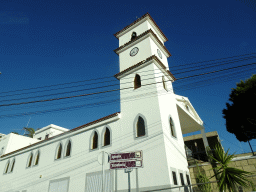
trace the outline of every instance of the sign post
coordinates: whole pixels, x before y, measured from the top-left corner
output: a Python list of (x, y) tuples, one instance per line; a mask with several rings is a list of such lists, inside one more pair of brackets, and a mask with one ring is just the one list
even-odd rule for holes
[(125, 168), (125, 173), (128, 173), (128, 192), (130, 192), (130, 171), (131, 173), (133, 169), (131, 168), (127, 168), (126, 170)]
[(137, 151), (133, 152), (119, 153), (110, 154), (110, 169), (124, 169), (124, 173), (128, 173), (128, 192), (130, 192), (131, 188), (130, 179), (130, 172), (132, 172), (133, 168), (142, 168), (143, 166), (142, 155), (142, 151)]

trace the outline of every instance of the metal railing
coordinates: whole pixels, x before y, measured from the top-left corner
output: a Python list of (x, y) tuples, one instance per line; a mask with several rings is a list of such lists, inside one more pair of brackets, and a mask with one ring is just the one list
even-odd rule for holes
[[(143, 190), (139, 192), (154, 192), (161, 191), (168, 192), (166, 191), (183, 192), (219, 192), (219, 189), (217, 185), (217, 181), (210, 181), (212, 182), (201, 183), (186, 185), (172, 187), (155, 189), (153, 190)], [(251, 192), (253, 191), (253, 187), (250, 185), (249, 187), (245, 188), (246, 187), (237, 186), (235, 187), (235, 191), (240, 192)], [(252, 179), (249, 179), (252, 181), (256, 189), (256, 175), (252, 175), (252, 176), (247, 177)], [(210, 190), (208, 187), (208, 190), (206, 189), (207, 187), (202, 187), (208, 185), (211, 184), (211, 187)], [(215, 184), (215, 186), (212, 185), (213, 184)]]
[(199, 186), (200, 186), (213, 183), (217, 183), (217, 181), (210, 181), (212, 182), (201, 183), (186, 185), (171, 187), (166, 188), (162, 188), (151, 190), (139, 191), (141, 192), (145, 192), (162, 191), (169, 191), (190, 192), (205, 192), (201, 190)]

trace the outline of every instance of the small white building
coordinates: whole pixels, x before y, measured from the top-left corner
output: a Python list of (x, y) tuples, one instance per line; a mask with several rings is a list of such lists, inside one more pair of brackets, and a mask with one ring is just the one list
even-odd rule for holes
[[(114, 35), (119, 41), (119, 47), (114, 51), (119, 55), (120, 63), (120, 72), (114, 76), (120, 81), (121, 111), (70, 130), (54, 125), (50, 125), (37, 131), (33, 138), (11, 139), (12, 137), (18, 138), (18, 135), (10, 134), (1, 138), (0, 146), (6, 147), (0, 159), (0, 169), (2, 173), (0, 177), (0, 192), (73, 192), (128, 191), (128, 174), (122, 169), (110, 169), (110, 164), (105, 161), (104, 166), (100, 165), (103, 151), (105, 155), (113, 153), (137, 151), (142, 151), (143, 157), (143, 168), (134, 168), (130, 175), (131, 191), (145, 191), (190, 184), (190, 176), (184, 147), (183, 134), (201, 130), (205, 146), (208, 145), (205, 135), (202, 121), (189, 101), (187, 97), (176, 95), (173, 91), (172, 84), (176, 79), (169, 70), (167, 58), (172, 56), (164, 45), (167, 38), (149, 14), (146, 14)], [(102, 168), (104, 179), (102, 191)]]

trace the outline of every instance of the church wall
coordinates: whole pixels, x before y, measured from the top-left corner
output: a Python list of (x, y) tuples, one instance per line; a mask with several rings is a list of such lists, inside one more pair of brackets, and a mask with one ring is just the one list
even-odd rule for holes
[[(157, 88), (159, 95), (159, 107), (161, 116), (161, 120), (163, 129), (164, 140), (165, 144), (165, 152), (167, 155), (168, 166), (170, 170), (169, 169), (169, 174), (170, 182), (173, 186), (172, 171), (170, 168), (174, 168), (176, 169), (177, 179), (180, 180), (179, 172), (177, 171), (184, 172), (188, 171), (187, 166), (187, 161), (185, 153), (184, 144), (183, 138), (180, 125), (180, 122), (177, 110), (175, 97), (172, 91), (166, 91), (164, 88), (162, 83), (158, 83), (160, 84), (157, 84)], [(174, 125), (176, 134), (176, 138), (171, 135), (169, 120), (170, 116), (172, 118)], [(161, 74), (156, 74), (155, 77), (158, 82), (162, 82), (162, 78), (161, 78), (163, 74), (159, 73)], [(186, 177), (184, 173), (184, 178)]]
[[(120, 68), (120, 71), (122, 71), (134, 65), (151, 56), (151, 54), (152, 56), (149, 42), (149, 38), (146, 38), (137, 44), (133, 46), (119, 54), (119, 60), (121, 64), (119, 64)], [(134, 56), (130, 56), (130, 52), (134, 47), (138, 47), (139, 48), (139, 52)]]
[(158, 34), (149, 22), (147, 20), (145, 21), (139, 25), (132, 29), (131, 29), (124, 34), (120, 37), (119, 38), (119, 47), (123, 45), (131, 40), (131, 36), (133, 32), (136, 32), (137, 36), (138, 36), (146, 31), (150, 29), (154, 32), (162, 43), (164, 43)]
[[(89, 130), (75, 135), (63, 136), (57, 138), (44, 144), (33, 147), (26, 152), (7, 159), (0, 162), (0, 167), (3, 172), (7, 160), (15, 158), (15, 166), (13, 172), (1, 176), (0, 192), (11, 189), (16, 190), (39, 191), (48, 191), (50, 181), (54, 179), (60, 179), (66, 177), (70, 177), (69, 186), (70, 191), (78, 190), (76, 191), (84, 190), (86, 173), (100, 171), (101, 167), (97, 160), (98, 154), (103, 150), (109, 153), (120, 151), (126, 151), (143, 150), (143, 156), (144, 168), (138, 168), (139, 182), (139, 187), (154, 186), (161, 184), (163, 185), (168, 183), (168, 174), (165, 168), (166, 163), (164, 149), (162, 148), (163, 140), (160, 129), (159, 131), (156, 115), (158, 113), (151, 109), (151, 110), (144, 108), (138, 111), (139, 107), (135, 110), (126, 112), (119, 121), (107, 124), (112, 132), (111, 146), (102, 148), (91, 151), (89, 149), (89, 141), (93, 130)], [(134, 120), (138, 112), (139, 111), (146, 119), (148, 136), (144, 138), (135, 139), (133, 125), (134, 127)], [(58, 144), (62, 142), (63, 148), (70, 137), (72, 145), (71, 157), (63, 157), (59, 160), (54, 160)], [(118, 176), (117, 181), (118, 190), (122, 190), (127, 189), (127, 174), (122, 170), (117, 171)], [(40, 151), (40, 156), (39, 165), (26, 168), (26, 167), (30, 153), (33, 152), (34, 158), (38, 148)], [(134, 170), (131, 174), (132, 189), (136, 187), (136, 171)], [(101, 133), (105, 126), (101, 126), (97, 128), (99, 135), (99, 144), (102, 139)], [(105, 169), (109, 169), (109, 165), (107, 165)]]
[(144, 22), (143, 23), (133, 29), (131, 29), (131, 30), (120, 37), (119, 38), (119, 47), (123, 45), (131, 40), (131, 36), (133, 32), (136, 32), (137, 36), (138, 36), (143, 33), (147, 30), (149, 29), (147, 24), (148, 23)]
[(3, 146), (5, 146), (5, 154), (21, 148), (26, 146), (30, 144), (36, 143), (38, 141), (35, 139), (33, 139), (25, 136), (19, 135), (13, 133), (9, 133), (11, 134), (7, 135), (5, 140), (1, 141), (0, 146), (1, 148), (2, 144), (1, 144), (3, 141)]
[[(163, 44), (164, 44), (163, 40), (162, 40), (154, 28), (152, 27), (151, 22), (147, 21), (148, 29), (151, 29), (156, 35), (161, 42)], [(153, 23), (152, 22), (152, 24), (153, 24)]]
[[(136, 138), (138, 139), (130, 138), (138, 142), (144, 142), (143, 140), (150, 138), (150, 141), (145, 141), (146, 145), (144, 144), (138, 144), (135, 149), (139, 150), (143, 149), (143, 159), (145, 159), (144, 168), (138, 169), (139, 175), (143, 175), (143, 179), (139, 181), (139, 187), (146, 187), (160, 185), (164, 186), (169, 184), (169, 178), (166, 162), (165, 150), (163, 147), (163, 140), (160, 115), (157, 94), (156, 95), (157, 88), (156, 90), (157, 85), (155, 84), (144, 86), (147, 84), (154, 83), (156, 82), (154, 72), (154, 64), (152, 63), (138, 70), (132, 74), (128, 75), (120, 80), (121, 88), (121, 104), (122, 120), (124, 125), (129, 125), (135, 118), (139, 114), (144, 116), (147, 122), (148, 132), (147, 138)], [(138, 73), (141, 77), (141, 87), (136, 89), (132, 89), (122, 90), (122, 88), (133, 86), (134, 77)], [(149, 173), (149, 169), (146, 168), (150, 166), (150, 172), (151, 176), (149, 178), (145, 177)], [(124, 100), (128, 96), (133, 99), (129, 101)], [(129, 86), (125, 84), (128, 82)], [(138, 95), (140, 98), (138, 99)]]
[[(169, 68), (167, 58), (166, 56), (155, 43), (150, 37), (150, 42), (152, 55), (153, 55), (157, 56), (160, 61), (164, 64), (167, 70), (169, 70)], [(162, 59), (158, 56), (157, 49), (159, 49), (161, 51), (162, 55)]]
[(38, 139), (39, 138), (41, 137), (42, 140), (44, 140), (46, 135), (49, 134), (48, 138), (52, 137), (59, 134), (63, 133), (64, 131), (59, 130), (52, 128), (50, 128), (46, 130), (37, 134), (36, 134), (34, 138)]

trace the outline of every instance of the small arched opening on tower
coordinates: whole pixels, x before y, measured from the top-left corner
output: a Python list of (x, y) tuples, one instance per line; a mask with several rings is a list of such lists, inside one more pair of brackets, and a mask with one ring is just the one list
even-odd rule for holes
[(145, 123), (142, 117), (139, 116), (136, 127), (137, 133), (137, 137), (145, 136)]
[(176, 138), (176, 134), (174, 124), (172, 119), (170, 116), (169, 121), (170, 127), (171, 135)]
[(133, 32), (131, 36), (131, 40), (133, 40), (137, 37), (137, 33), (135, 32)]
[(164, 76), (162, 76), (163, 88), (167, 91), (168, 91), (167, 87)]
[(141, 79), (139, 75), (137, 74), (136, 73), (134, 80), (134, 89), (136, 89), (140, 87), (141, 87)]

